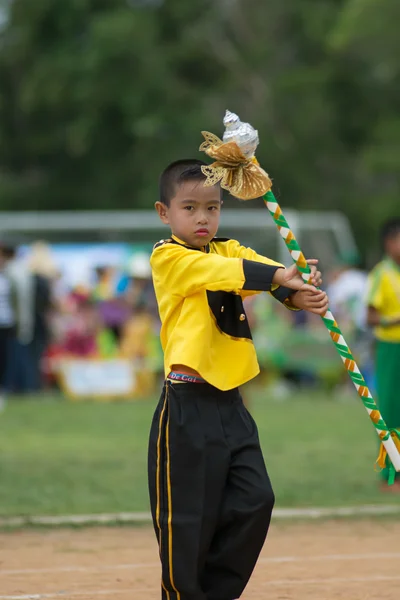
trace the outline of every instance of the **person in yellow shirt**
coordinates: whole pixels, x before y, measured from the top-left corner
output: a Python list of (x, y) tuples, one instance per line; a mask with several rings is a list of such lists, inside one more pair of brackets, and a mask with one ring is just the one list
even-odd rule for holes
[[(376, 339), (376, 377), (378, 401), (382, 415), (389, 427), (400, 429), (399, 371), (400, 367), (400, 217), (387, 221), (382, 228), (382, 243), (385, 254), (385, 258), (374, 267), (369, 276), (368, 295), (367, 299), (368, 309), (367, 323), (374, 328), (374, 335)], [(395, 489), (400, 492), (400, 474), (396, 474)], [(381, 471), (384, 479), (388, 478), (388, 468)]]
[(257, 376), (259, 367), (243, 303), (245, 296), (267, 291), (290, 310), (304, 309), (323, 315), (328, 305), (326, 294), (316, 288), (322, 282), (316, 259), (308, 261), (312, 270), (311, 285), (305, 284), (294, 265), (288, 268), (245, 247), (235, 240), (216, 237), (222, 205), (220, 185), (205, 188), (201, 167), (206, 164), (197, 160), (181, 160), (168, 166), (160, 177), (160, 199), (155, 206), (162, 222), (171, 228), (171, 237), (156, 244), (150, 260), (161, 323), (161, 340), (164, 356), (165, 384), (151, 425), (148, 464), (150, 502), (162, 566), (162, 600), (233, 600), (240, 597), (250, 577), (267, 534), (274, 502), (274, 496), (261, 451), (256, 425), (243, 403), (238, 387)]

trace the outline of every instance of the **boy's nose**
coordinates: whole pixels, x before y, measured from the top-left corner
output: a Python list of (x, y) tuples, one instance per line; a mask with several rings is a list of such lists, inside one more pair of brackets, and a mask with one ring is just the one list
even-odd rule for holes
[(202, 225), (207, 223), (208, 221), (207, 215), (199, 215), (198, 220), (198, 224), (202, 224)]

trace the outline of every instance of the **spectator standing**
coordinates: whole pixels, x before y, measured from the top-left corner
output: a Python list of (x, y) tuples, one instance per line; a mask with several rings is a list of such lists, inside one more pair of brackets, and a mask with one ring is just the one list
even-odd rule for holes
[[(360, 268), (358, 256), (354, 255), (342, 256), (340, 265), (332, 272), (327, 290), (331, 309), (350, 343), (354, 354), (369, 388), (374, 391), (375, 385), (374, 369), (372, 351), (373, 340), (367, 324), (367, 309), (365, 303), (368, 284), (368, 273)], [(343, 384), (345, 388), (352, 385), (345, 372), (343, 375)]]
[(130, 360), (134, 366), (137, 379), (137, 394), (143, 396), (150, 395), (154, 390), (156, 372), (162, 370), (162, 356), (158, 338), (159, 330), (158, 314), (151, 275), (150, 258), (147, 253), (138, 253), (131, 259), (129, 267), (129, 279), (125, 292), (125, 297), (130, 308), (131, 312), (123, 327), (120, 348), (121, 356)]
[(158, 310), (153, 286), (150, 262), (150, 256), (145, 252), (141, 252), (134, 255), (131, 260), (129, 266), (129, 276), (130, 280), (126, 290), (125, 295), (130, 306), (134, 308), (138, 306), (146, 305), (149, 312), (153, 315), (155, 319), (158, 319)]
[(7, 265), (9, 261), (10, 254), (14, 250), (6, 245), (1, 245), (0, 248), (0, 409), (4, 408), (5, 400), (5, 395), (8, 387), (7, 374), (10, 361), (10, 350), (13, 338), (15, 334), (15, 313), (13, 305), (13, 295), (12, 282), (7, 271)]
[(331, 309), (343, 327), (347, 328), (350, 334), (356, 335), (365, 331), (367, 326), (366, 321), (365, 295), (366, 294), (368, 277), (367, 273), (357, 266), (357, 257), (350, 256), (346, 256), (342, 258), (342, 263), (338, 268), (333, 271), (327, 290)]
[[(400, 217), (386, 221), (382, 229), (381, 237), (385, 257), (370, 273), (367, 301), (368, 309), (367, 317), (369, 325), (373, 327), (376, 340), (376, 372), (378, 399), (382, 416), (390, 428), (400, 428), (400, 402), (398, 376), (400, 365)], [(395, 487), (391, 488), (384, 487), (383, 489), (395, 489), (400, 492), (400, 473), (396, 474)], [(387, 479), (389, 474), (387, 467), (382, 472), (383, 479)]]
[(15, 316), (15, 333), (10, 340), (7, 371), (7, 387), (10, 392), (19, 392), (23, 393), (33, 391), (34, 370), (30, 344), (33, 338), (34, 318), (34, 280), (25, 260), (17, 256), (17, 247), (9, 247), (6, 251), (7, 264), (6, 271), (11, 283), (13, 308)]
[(50, 340), (50, 314), (53, 307), (53, 295), (52, 290), (55, 283), (59, 276), (59, 272), (51, 254), (50, 248), (43, 242), (38, 242), (32, 245), (32, 252), (28, 262), (28, 267), (33, 279), (33, 318), (31, 339), (28, 345), (28, 351), (30, 355), (31, 367), (31, 377), (30, 386), (33, 392), (40, 389), (42, 385), (42, 378), (41, 361), (47, 346)]
[(115, 269), (108, 267), (100, 267), (96, 267), (96, 283), (91, 296), (92, 300), (97, 303), (101, 319), (106, 329), (112, 332), (115, 343), (119, 343), (120, 341), (124, 324), (129, 317), (130, 311), (128, 304), (124, 296), (117, 294), (116, 276)]
[(13, 333), (9, 338), (7, 355), (6, 386), (7, 390), (23, 393), (37, 392), (41, 387), (41, 375), (40, 362), (48, 340), (48, 332), (47, 321), (51, 303), (51, 279), (56, 273), (56, 269), (50, 255), (50, 251), (44, 243), (33, 244), (31, 254), (27, 260), (18, 256), (15, 247), (8, 246), (2, 249), (5, 260), (5, 274), (11, 286), (11, 300), (14, 319)]

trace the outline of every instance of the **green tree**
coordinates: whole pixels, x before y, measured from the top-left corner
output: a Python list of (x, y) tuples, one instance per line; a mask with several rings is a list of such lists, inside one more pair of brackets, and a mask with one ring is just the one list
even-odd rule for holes
[(351, 217), (362, 248), (376, 233), (377, 222), (398, 210), (400, 153), (399, 86), (399, 37), (397, 32), (400, 4), (395, 0), (269, 0), (207, 0), (188, 2), (173, 0), (0, 0), (0, 147), (0, 209), (45, 209), (150, 207), (156, 198), (158, 174), (166, 163), (183, 156), (196, 156), (204, 128), (221, 135), (223, 113), (228, 107), (259, 128), (261, 141), (258, 157), (274, 180), (274, 189), (285, 207), (342, 210)]
[(400, 65), (398, 59), (400, 52), (400, 41), (397, 24), (400, 18), (400, 4), (395, 0), (349, 0), (338, 14), (336, 26), (332, 30), (328, 43), (342, 73), (347, 72), (347, 81), (352, 77), (351, 88), (355, 94), (347, 94), (348, 111), (339, 104), (336, 111), (343, 126), (340, 132), (353, 132), (353, 138), (344, 136), (344, 141), (349, 148), (353, 148), (352, 179), (348, 189), (348, 205), (344, 208), (352, 222), (361, 245), (365, 248), (371, 248), (370, 240), (376, 238), (376, 227), (387, 217), (399, 214), (400, 198), (400, 118), (398, 112), (400, 101)]

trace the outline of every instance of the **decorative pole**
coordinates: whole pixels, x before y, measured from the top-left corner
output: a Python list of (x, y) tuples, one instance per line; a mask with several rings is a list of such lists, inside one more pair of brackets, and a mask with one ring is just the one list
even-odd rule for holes
[[(271, 189), (272, 183), (266, 172), (261, 168), (255, 157), (255, 152), (259, 142), (258, 133), (250, 124), (241, 122), (237, 115), (227, 111), (224, 120), (225, 130), (223, 141), (210, 132), (202, 132), (206, 140), (199, 148), (216, 161), (202, 169), (207, 178), (205, 185), (210, 186), (220, 182), (221, 186), (239, 199), (246, 200), (262, 197), (304, 281), (309, 284), (311, 271), (294, 235), (289, 226)], [(381, 441), (380, 453), (376, 462), (380, 468), (384, 468), (387, 462), (389, 467), (389, 485), (395, 481), (395, 473), (400, 471), (400, 431), (388, 427), (381, 415), (379, 410), (336, 321), (329, 309), (321, 317), (352, 381), (365, 407)]]

